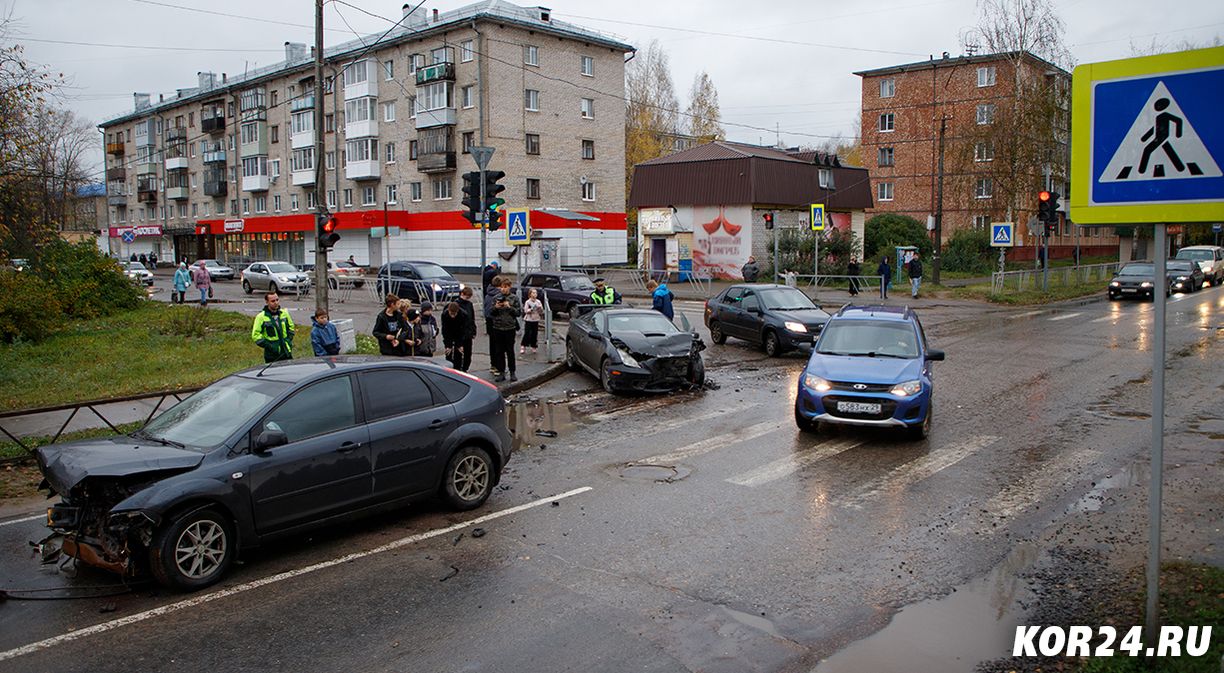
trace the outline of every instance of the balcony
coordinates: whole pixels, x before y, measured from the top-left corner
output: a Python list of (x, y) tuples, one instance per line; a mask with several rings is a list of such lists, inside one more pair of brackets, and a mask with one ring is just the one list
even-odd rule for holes
[(374, 119), (364, 121), (348, 122), (345, 126), (345, 135), (346, 139), (377, 137), (379, 134), (378, 121)]
[(432, 128), (445, 125), (454, 126), (456, 123), (456, 110), (453, 108), (443, 108), (427, 111), (418, 111), (416, 119), (416, 129)]
[(212, 197), (223, 197), (227, 195), (227, 183), (224, 179), (211, 181), (206, 180), (203, 185), (204, 195)]
[(295, 112), (312, 109), (314, 108), (314, 94), (308, 94), (294, 99), (290, 102), (290, 111)]
[(187, 138), (187, 127), (173, 127), (166, 130), (166, 139), (167, 143), (178, 141), (185, 141)]
[(313, 147), (315, 143), (315, 135), (313, 130), (301, 132), (291, 134), (290, 139), (291, 149), (295, 150)]
[(201, 125), (203, 132), (210, 134), (220, 133), (225, 131), (226, 125), (224, 116), (216, 116), (218, 117), (202, 118), (201, 121)]
[(422, 173), (433, 173), (453, 171), (456, 169), (456, 153), (453, 151), (441, 152), (422, 154), (418, 155), (417, 166), (418, 171)]
[(372, 68), (369, 71), (369, 75), (365, 81), (344, 86), (343, 93), (345, 102), (356, 98), (378, 95), (378, 87), (377, 78)]
[(292, 184), (295, 186), (307, 186), (315, 184), (315, 169), (303, 171), (292, 171), (291, 176)]
[(266, 191), (269, 189), (271, 180), (269, 175), (255, 175), (251, 176), (242, 176), (242, 187), (243, 191), (252, 192)]
[(345, 168), (345, 178), (353, 180), (361, 180), (380, 179), (381, 162), (377, 159), (368, 161), (359, 161), (349, 160)]
[(137, 200), (141, 203), (150, 204), (157, 204), (157, 192), (154, 190), (138, 190), (137, 194), (138, 198)]
[(107, 199), (108, 205), (115, 206), (126, 207), (127, 203), (127, 195), (118, 194), (120, 195), (110, 195)]
[(203, 162), (206, 164), (211, 164), (218, 163), (222, 164), (226, 163), (227, 158), (225, 150), (216, 150), (203, 153)]
[(455, 70), (454, 63), (444, 62), (422, 67), (417, 69), (415, 77), (415, 83), (419, 86), (439, 81), (455, 81)]
[(185, 200), (189, 199), (189, 188), (185, 186), (181, 187), (168, 187), (166, 190), (166, 198), (173, 200)]
[(126, 180), (126, 169), (123, 167), (116, 167), (112, 168), (108, 168), (106, 172), (106, 179), (108, 182), (117, 181), (122, 181)]
[(134, 167), (135, 172), (137, 175), (148, 174), (155, 174), (160, 172), (158, 164), (152, 159), (141, 159)]
[(112, 143), (106, 143), (106, 153), (117, 156), (122, 156), (125, 152), (125, 144), (122, 142), (116, 142)]
[(166, 171), (187, 169), (189, 166), (189, 158), (185, 156), (179, 156), (177, 157), (169, 157), (165, 159), (165, 167)]

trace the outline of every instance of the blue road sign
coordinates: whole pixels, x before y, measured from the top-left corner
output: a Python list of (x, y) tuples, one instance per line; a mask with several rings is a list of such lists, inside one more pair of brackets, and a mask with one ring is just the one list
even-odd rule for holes
[(993, 247), (1014, 247), (1014, 223), (1010, 222), (996, 222), (991, 224), (991, 241), (990, 245)]
[(1214, 223), (1211, 230), (1215, 233), (1221, 233), (1222, 230), (1224, 230), (1224, 226), (1220, 223)]
[(128, 230), (122, 232), (121, 237), (124, 242), (129, 244), (134, 242), (136, 238), (135, 230)]
[(528, 209), (510, 209), (506, 211), (507, 218), (506, 225), (506, 230), (507, 242), (513, 245), (530, 245), (530, 240), (531, 232)]

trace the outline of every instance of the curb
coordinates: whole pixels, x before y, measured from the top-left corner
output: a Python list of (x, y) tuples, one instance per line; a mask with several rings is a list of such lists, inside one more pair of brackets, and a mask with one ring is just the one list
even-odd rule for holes
[(505, 396), (521, 393), (540, 385), (558, 376), (568, 370), (564, 362), (558, 362), (550, 365), (542, 371), (514, 382), (510, 382), (502, 386), (498, 386), (498, 390)]

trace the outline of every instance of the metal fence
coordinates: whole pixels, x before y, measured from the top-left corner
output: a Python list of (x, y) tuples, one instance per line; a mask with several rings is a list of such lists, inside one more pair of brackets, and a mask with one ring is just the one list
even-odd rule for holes
[(818, 276), (810, 274), (804, 275), (789, 272), (782, 274), (775, 282), (811, 291), (817, 299), (823, 290), (826, 294), (845, 292), (849, 295), (852, 284), (858, 295), (883, 297), (882, 287), (883, 277), (876, 275), (860, 275), (856, 276), (840, 275), (828, 275), (822, 274)]
[[(1111, 263), (1077, 266), (1055, 267), (1048, 270), (1050, 287), (1078, 285), (1093, 282), (1103, 282), (1111, 278), (1118, 268), (1120, 263)], [(1008, 292), (1018, 292), (1043, 289), (1043, 269), (1028, 269), (1024, 270), (991, 273), (991, 294), (1002, 294)]]
[(565, 266), (561, 270), (581, 272), (593, 278), (602, 277), (614, 288), (632, 289), (637, 293), (646, 293), (646, 286), (649, 280), (655, 280), (673, 285), (677, 282), (687, 283), (692, 289), (704, 296), (709, 295), (713, 279), (707, 270), (693, 271), (679, 271), (672, 269), (654, 269), (630, 267), (597, 267)]
[[(0, 412), (0, 433), (29, 453), (33, 453), (33, 447), (28, 445), (3, 425), (5, 420), (65, 411), (71, 411), (53, 437), (50, 443), (56, 443), (71, 423), (83, 409), (91, 412), (114, 432), (118, 433), (117, 423), (112, 421), (105, 415), (103, 407), (109, 405), (140, 402), (156, 401), (151, 410), (143, 420), (146, 425), (168, 401), (171, 397), (177, 403), (200, 388), (188, 388), (112, 398), (86, 401), (47, 407), (22, 409)], [(121, 424), (131, 421), (117, 421)]]

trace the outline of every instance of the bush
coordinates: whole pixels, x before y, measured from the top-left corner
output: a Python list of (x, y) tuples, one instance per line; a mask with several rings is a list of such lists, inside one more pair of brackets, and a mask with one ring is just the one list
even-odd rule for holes
[(956, 231), (948, 243), (942, 255), (942, 268), (949, 271), (988, 274), (992, 269), (992, 259), (997, 253), (991, 248), (989, 235), (987, 231), (979, 229), (965, 229)]
[(864, 244), (865, 260), (878, 261), (879, 257), (886, 255), (892, 258), (895, 246), (916, 246), (924, 257), (929, 258), (933, 249), (930, 238), (924, 224), (911, 217), (897, 214), (879, 214), (866, 221), (864, 233), (865, 237)]
[(20, 339), (38, 341), (57, 330), (62, 325), (61, 314), (62, 310), (56, 290), (40, 278), (30, 273), (0, 270), (0, 341), (11, 343)]
[(61, 300), (63, 313), (72, 319), (85, 320), (112, 314), (117, 311), (135, 308), (144, 296), (143, 291), (128, 278), (116, 261), (102, 255), (96, 246), (85, 242), (73, 244), (57, 239), (39, 250), (28, 271), (47, 283)]

